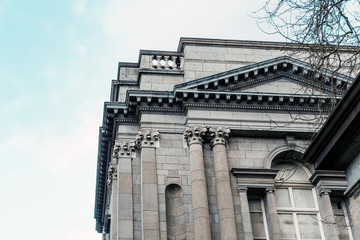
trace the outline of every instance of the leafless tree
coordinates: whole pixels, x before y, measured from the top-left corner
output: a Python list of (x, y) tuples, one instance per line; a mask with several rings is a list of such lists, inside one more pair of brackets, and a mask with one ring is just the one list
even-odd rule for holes
[[(259, 10), (255, 12), (259, 27), (264, 31), (270, 34), (279, 34), (289, 42), (301, 44), (306, 47), (306, 60), (317, 70), (323, 68), (342, 73), (352, 76), (356, 75), (359, 69), (360, 41), (359, 35), (360, 31), (360, 0), (267, 0), (266, 4)], [(300, 52), (304, 54), (304, 48)]]
[[(318, 81), (314, 84), (325, 86), (330, 89), (331, 109), (335, 106), (339, 98), (349, 86), (340, 85), (333, 74), (339, 73), (353, 77), (360, 72), (360, 39), (359, 35), (360, 31), (360, 0), (267, 0), (264, 6), (253, 14), (257, 20), (259, 27), (265, 32), (269, 34), (279, 34), (288, 42), (298, 44), (299, 48), (293, 47), (286, 52), (293, 57), (303, 59), (309, 63), (313, 71), (309, 73), (308, 78), (312, 81)], [(319, 111), (310, 121), (315, 121), (320, 127), (331, 110), (324, 113), (319, 105)], [(305, 85), (304, 90), (310, 95), (315, 94), (313, 88), (307, 88)], [(296, 120), (299, 116), (297, 115), (292, 117)]]

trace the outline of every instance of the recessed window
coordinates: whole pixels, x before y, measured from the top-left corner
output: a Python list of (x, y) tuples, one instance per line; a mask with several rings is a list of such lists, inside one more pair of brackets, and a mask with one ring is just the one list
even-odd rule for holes
[(288, 162), (274, 163), (272, 169), (278, 169), (279, 171), (275, 179), (275, 196), (281, 234), (281, 239), (308, 240), (321, 240), (325, 238), (322, 230), (322, 225), (316, 198), (316, 193), (312, 185), (309, 181), (309, 177), (304, 166), (300, 164)]
[(248, 201), (249, 203), (249, 207), (251, 223), (253, 234), (254, 240), (264, 240), (269, 239), (268, 234), (268, 230), (265, 212), (265, 207), (263, 198), (249, 197)]

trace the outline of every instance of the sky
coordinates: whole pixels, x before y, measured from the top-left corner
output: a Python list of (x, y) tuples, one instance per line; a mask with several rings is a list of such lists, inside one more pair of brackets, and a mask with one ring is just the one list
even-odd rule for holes
[(264, 1), (236, 0), (208, 1), (202, 0), (163, 1), (153, 0), (64, 0), (60, 1), (38, 0), (27, 1), (13, 0), (0, 0), (0, 188), (1, 192), (0, 205), (0, 238), (12, 240), (22, 239), (35, 240), (101, 240), (101, 234), (96, 233), (94, 215), (98, 130), (102, 122), (103, 102), (109, 100), (111, 80), (116, 78), (118, 62), (137, 62), (140, 49), (176, 51), (180, 37), (190, 37), (228, 39), (280, 41), (280, 37), (263, 33), (250, 15), (261, 6)]

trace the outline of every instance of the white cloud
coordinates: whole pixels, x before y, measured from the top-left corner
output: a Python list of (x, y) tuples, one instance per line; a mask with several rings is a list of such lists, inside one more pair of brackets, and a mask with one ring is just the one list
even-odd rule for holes
[(73, 46), (73, 49), (76, 53), (81, 54), (79, 55), (83, 58), (86, 58), (87, 52), (87, 47), (83, 45), (79, 44)]
[(76, 17), (78, 17), (84, 14), (84, 13), (87, 9), (87, 4), (88, 0), (76, 0), (74, 4), (70, 8), (73, 13)]

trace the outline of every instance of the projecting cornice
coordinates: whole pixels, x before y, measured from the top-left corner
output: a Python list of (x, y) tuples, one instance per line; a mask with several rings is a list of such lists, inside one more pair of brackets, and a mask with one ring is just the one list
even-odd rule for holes
[[(263, 49), (278, 49), (286, 51), (287, 50), (293, 51), (296, 50), (306, 50), (310, 47), (316, 45), (307, 44), (289, 43), (281, 42), (259, 41), (238, 40), (224, 39), (195, 38), (184, 37), (180, 39), (177, 51), (179, 52), (183, 52), (186, 45), (195, 46), (228, 47)], [(353, 52), (355, 47), (351, 46), (340, 46), (338, 51), (345, 52)]]
[(338, 89), (345, 89), (349, 87), (353, 80), (353, 78), (337, 73), (331, 71), (323, 68), (318, 71), (314, 71), (313, 67), (308, 63), (286, 56), (282, 56), (276, 58), (253, 64), (199, 79), (176, 85), (173, 89), (189, 89), (206, 90), (211, 89), (215, 90), (222, 89), (230, 91), (251, 85), (257, 84), (260, 82), (270, 81), (281, 76), (285, 76), (294, 80), (325, 91), (331, 91), (330, 81), (333, 81)]

